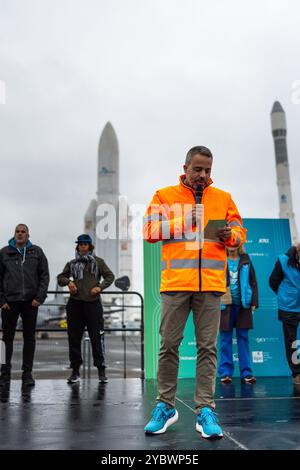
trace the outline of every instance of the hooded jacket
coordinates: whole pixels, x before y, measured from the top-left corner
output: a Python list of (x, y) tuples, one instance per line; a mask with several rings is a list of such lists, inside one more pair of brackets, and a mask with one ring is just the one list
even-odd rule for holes
[(278, 309), (287, 317), (291, 314), (292, 318), (294, 313), (300, 313), (300, 271), (295, 267), (289, 266), (289, 253), (279, 256), (269, 280), (270, 286), (275, 293), (277, 293)]
[(20, 250), (16, 246), (14, 237), (9, 241), (9, 245), (0, 250), (0, 306), (7, 303), (18, 301), (30, 301), (35, 299), (42, 304), (46, 298), (49, 282), (49, 271), (47, 259), (42, 249), (28, 241), (26, 247)]

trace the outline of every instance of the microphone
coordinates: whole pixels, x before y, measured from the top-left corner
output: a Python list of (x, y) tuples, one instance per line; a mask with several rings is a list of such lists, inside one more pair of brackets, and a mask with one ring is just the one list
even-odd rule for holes
[(202, 197), (203, 193), (203, 186), (201, 185), (197, 185), (196, 190), (196, 194), (195, 201), (196, 199), (196, 204), (201, 204)]
[(201, 237), (196, 239), (200, 242), (199, 248), (200, 250), (203, 248), (204, 234), (204, 207), (201, 203), (203, 194), (203, 189), (205, 188), (201, 185), (197, 185), (195, 197), (196, 207), (201, 208), (200, 213), (198, 217), (200, 216), (199, 220), (197, 217), (196, 222), (196, 232), (198, 233), (197, 237)]

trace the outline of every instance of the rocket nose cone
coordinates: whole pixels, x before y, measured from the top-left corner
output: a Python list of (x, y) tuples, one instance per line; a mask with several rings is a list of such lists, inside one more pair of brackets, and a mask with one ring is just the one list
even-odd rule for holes
[(107, 122), (101, 134), (99, 142), (98, 151), (98, 155), (101, 155), (101, 153), (106, 153), (108, 149), (112, 149), (115, 154), (118, 154), (118, 141), (116, 133), (114, 129), (114, 128), (110, 122)]
[(283, 112), (284, 114), (284, 110), (282, 106), (279, 101), (275, 101), (272, 108), (271, 114), (277, 113), (279, 112)]
[(271, 117), (271, 122), (272, 132), (273, 132), (279, 129), (287, 131), (285, 130), (287, 129), (286, 122), (286, 116), (282, 106), (281, 105), (279, 101), (275, 101), (273, 105), (273, 106), (270, 117)]

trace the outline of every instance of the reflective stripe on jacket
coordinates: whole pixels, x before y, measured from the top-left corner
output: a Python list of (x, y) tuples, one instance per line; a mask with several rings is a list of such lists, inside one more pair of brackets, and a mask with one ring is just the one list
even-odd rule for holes
[(209, 291), (226, 292), (226, 281), (225, 277), (227, 265), (226, 252), (225, 247), (238, 247), (246, 241), (246, 230), (242, 225), (242, 220), (230, 194), (219, 189), (211, 187), (212, 180), (209, 181), (209, 185), (204, 189), (201, 202), (204, 206), (204, 226), (211, 220), (227, 220), (232, 230), (231, 238), (223, 242), (204, 238), (201, 250), (199, 238), (195, 227), (188, 227), (184, 220), (183, 205), (190, 205), (190, 211), (195, 203), (195, 191), (184, 183), (184, 174), (180, 179), (180, 185), (172, 186), (161, 189), (156, 192), (148, 208), (144, 221), (144, 238), (151, 243), (162, 241), (161, 284), (160, 291)]

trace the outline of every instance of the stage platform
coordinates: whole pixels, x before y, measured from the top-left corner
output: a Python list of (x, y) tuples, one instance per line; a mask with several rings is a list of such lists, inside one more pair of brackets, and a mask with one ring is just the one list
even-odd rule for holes
[(104, 450), (167, 450), (223, 450), (280, 449), (285, 450), (300, 449), (300, 389), (294, 389), (290, 378), (259, 378), (256, 385), (241, 384), (240, 379), (235, 379), (232, 385), (217, 385), (217, 411), (225, 433), (224, 439), (217, 441), (209, 441), (202, 439), (195, 429), (195, 415), (193, 409), (193, 399), (194, 379), (179, 379), (177, 399), (177, 407), (180, 420), (163, 435), (145, 436), (143, 428), (149, 418), (155, 402), (156, 384), (154, 380), (142, 381), (138, 379), (111, 379), (108, 384), (101, 385), (94, 379), (81, 381), (80, 385), (69, 386), (64, 380), (39, 380), (32, 392), (22, 391), (20, 380), (12, 380), (10, 390), (0, 388), (0, 450), (81, 450), (85, 449)]

